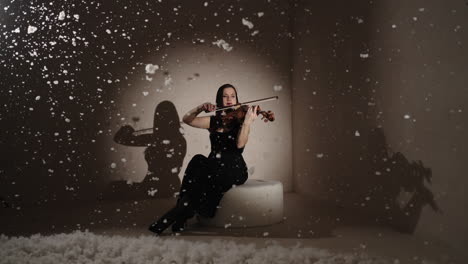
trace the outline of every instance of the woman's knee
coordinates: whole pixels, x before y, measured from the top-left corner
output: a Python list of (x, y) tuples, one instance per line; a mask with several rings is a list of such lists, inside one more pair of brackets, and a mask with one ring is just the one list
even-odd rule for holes
[(196, 155), (192, 157), (191, 162), (190, 160), (189, 164), (192, 163), (197, 163), (197, 164), (205, 162), (207, 159), (208, 158), (201, 154), (196, 154)]

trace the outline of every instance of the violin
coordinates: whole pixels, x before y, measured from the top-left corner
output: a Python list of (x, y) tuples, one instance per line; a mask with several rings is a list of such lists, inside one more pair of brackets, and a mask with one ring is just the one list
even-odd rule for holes
[[(223, 123), (229, 123), (233, 122), (242, 123), (249, 108), (249, 105), (244, 104), (234, 110), (227, 112), (225, 115), (221, 116)], [(269, 110), (267, 111), (262, 111), (258, 105), (257, 107), (257, 115), (262, 115), (262, 119), (265, 123), (269, 121), (272, 122), (275, 120), (275, 116), (273, 112)], [(256, 106), (252, 106), (253, 109)]]

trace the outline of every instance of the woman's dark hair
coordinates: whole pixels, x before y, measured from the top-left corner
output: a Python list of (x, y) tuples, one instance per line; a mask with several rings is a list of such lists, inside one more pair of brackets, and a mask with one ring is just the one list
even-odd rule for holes
[(166, 136), (170, 135), (174, 136), (180, 134), (181, 134), (180, 129), (181, 128), (179, 120), (179, 116), (175, 106), (172, 102), (168, 101), (163, 101), (157, 105), (154, 115), (153, 128), (153, 135)]

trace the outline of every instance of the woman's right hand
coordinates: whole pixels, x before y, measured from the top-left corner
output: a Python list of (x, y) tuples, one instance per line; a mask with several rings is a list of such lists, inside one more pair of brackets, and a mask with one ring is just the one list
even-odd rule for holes
[(132, 135), (134, 131), (135, 131), (133, 127), (129, 125), (124, 125), (118, 130), (114, 136), (114, 141), (117, 143), (121, 144), (128, 145), (129, 143), (132, 139)]
[(208, 113), (216, 110), (216, 106), (215, 105), (208, 102), (205, 103), (201, 105), (201, 110), (205, 112), (206, 113)]
[(131, 134), (136, 131), (135, 130), (132, 126), (128, 125), (125, 125), (121, 127), (117, 133), (123, 134), (126, 135)]

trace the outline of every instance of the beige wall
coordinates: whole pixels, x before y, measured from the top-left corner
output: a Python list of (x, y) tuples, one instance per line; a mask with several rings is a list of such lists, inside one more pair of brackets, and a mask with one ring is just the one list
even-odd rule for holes
[[(121, 116), (124, 120), (117, 120), (111, 125), (116, 129), (124, 124), (131, 124), (137, 129), (152, 127), (154, 107), (164, 100), (170, 101), (175, 105), (181, 121), (184, 114), (193, 108), (205, 102), (215, 103), (215, 97), (218, 87), (225, 83), (231, 83), (237, 88), (241, 102), (274, 96), (279, 96), (279, 100), (262, 103), (261, 108), (275, 112), (276, 121), (265, 123), (259, 118), (253, 123), (248, 142), (243, 154), (249, 169), (249, 177), (259, 179), (278, 180), (282, 182), (286, 191), (291, 191), (292, 165), (290, 88), (288, 75), (281, 74), (285, 67), (275, 66), (275, 61), (268, 57), (257, 53), (247, 45), (236, 45), (233, 50), (229, 52), (216, 47), (195, 47), (182, 43), (176, 43), (174, 48), (161, 52), (167, 54), (165, 63), (161, 64), (159, 58), (148, 58), (149, 62), (160, 65), (160, 71), (170, 71), (171, 84), (164, 85), (166, 76), (159, 74), (147, 75), (153, 77), (152, 81), (143, 80), (139, 82), (141, 75), (137, 77), (133, 88), (125, 90), (116, 100)], [(129, 180), (138, 182), (144, 179), (147, 167), (143, 154), (144, 148), (120, 146), (109, 139), (103, 147), (105, 149), (115, 148), (116, 152), (108, 151), (107, 164), (115, 163), (119, 167), (114, 170), (111, 177), (115, 180)], [(191, 158), (198, 153), (208, 156), (210, 149), (209, 134), (207, 130), (197, 129), (182, 123), (183, 132), (187, 143), (187, 151), (183, 165), (178, 175), (181, 179), (187, 165)], [(135, 115), (142, 118), (135, 124), (131, 121)], [(200, 75), (189, 81), (187, 77), (193, 76), (196, 72)], [(281, 85), (281, 91), (273, 88)], [(144, 72), (144, 64), (139, 71)], [(125, 158), (126, 162), (121, 162), (121, 158)], [(146, 96), (141, 92), (148, 91)], [(203, 113), (199, 116), (207, 115)], [(134, 102), (137, 106), (133, 107)]]
[[(467, 47), (468, 8), (463, 1), (376, 1), (371, 4), (367, 1), (335, 1), (325, 4), (314, 1), (302, 1), (296, 10), (295, 25), (293, 95), (293, 150), (294, 188), (299, 193), (317, 199), (332, 201), (373, 216), (378, 221), (382, 221), (384, 215), (396, 217), (396, 212), (383, 212), (390, 199), (404, 200), (405, 195), (410, 197), (416, 193), (409, 186), (429, 190), (427, 198), (432, 194), (443, 214), (436, 213), (425, 201), (418, 204), (419, 209), (407, 218), (403, 218), (403, 225), (411, 226), (411, 220), (416, 222), (415, 228), (411, 231), (421, 235), (439, 239), (460, 248), (467, 243), (468, 200), (464, 188), (467, 183), (466, 173), (464, 169), (467, 159), (466, 125), (468, 120), (467, 111), (468, 56)], [(432, 185), (425, 181), (411, 182), (410, 176), (389, 179), (395, 175), (376, 165), (382, 157), (389, 157), (399, 151), (410, 161), (421, 160), (425, 167), (432, 169)]]

